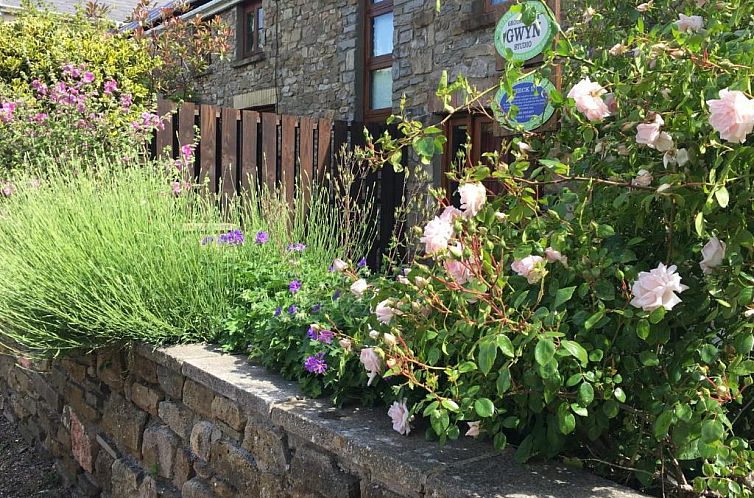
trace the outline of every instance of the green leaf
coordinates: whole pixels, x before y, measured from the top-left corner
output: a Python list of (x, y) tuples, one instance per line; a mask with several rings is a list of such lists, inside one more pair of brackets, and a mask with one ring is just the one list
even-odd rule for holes
[(502, 368), (499, 373), (496, 384), (498, 394), (502, 396), (506, 392), (510, 389), (511, 385), (511, 379), (510, 372), (508, 368)]
[(643, 340), (645, 340), (649, 337), (650, 333), (650, 327), (649, 322), (645, 319), (641, 319), (637, 325), (637, 336)]
[(648, 351), (642, 351), (639, 356), (642, 365), (647, 366), (655, 366), (659, 365), (659, 360), (657, 356), (654, 352)]
[(535, 348), (535, 358), (536, 362), (540, 365), (545, 365), (550, 362), (553, 358), (555, 354), (556, 349), (554, 343), (549, 339), (540, 339)]
[(474, 408), (476, 412), (480, 417), (485, 418), (492, 417), (495, 411), (495, 408), (493, 403), (490, 399), (486, 398), (481, 398), (476, 400), (474, 404)]
[(667, 410), (660, 414), (655, 421), (653, 430), (655, 439), (660, 440), (664, 438), (668, 433), (671, 424), (673, 420), (673, 411)]
[(717, 201), (721, 208), (726, 208), (729, 203), (729, 194), (725, 186), (721, 186), (718, 190), (715, 191), (715, 197)]
[(626, 395), (622, 388), (618, 387), (614, 390), (614, 396), (619, 402), (624, 403), (626, 402)]
[(594, 390), (592, 385), (587, 382), (583, 382), (579, 388), (579, 402), (584, 406), (588, 406), (593, 401), (594, 397)]
[(724, 428), (723, 424), (719, 421), (715, 419), (704, 420), (701, 430), (701, 435), (702, 441), (709, 444), (718, 441), (722, 440), (724, 433)]
[(557, 417), (558, 423), (558, 427), (561, 433), (565, 435), (569, 434), (575, 430), (576, 422), (575, 416), (571, 411), (569, 405), (566, 403), (562, 403), (558, 409)]
[(653, 324), (656, 324), (662, 321), (665, 316), (666, 312), (666, 309), (662, 306), (660, 306), (660, 307), (652, 311), (649, 317), (649, 321)]
[(576, 290), (576, 286), (571, 286), (573, 287), (568, 287), (562, 288), (557, 291), (554, 304), (554, 308), (558, 308), (558, 307), (571, 299), (575, 290)]
[(486, 375), (491, 371), (497, 356), (497, 344), (491, 340), (487, 339), (481, 342), (479, 346), (478, 359), (479, 370)]
[(452, 412), (456, 412), (460, 409), (457, 403), (451, 399), (446, 399), (441, 400), (441, 405), (448, 410)]
[(586, 367), (588, 363), (588, 354), (585, 348), (576, 342), (567, 340), (561, 340), (561, 346), (565, 349), (574, 357), (579, 360), (579, 361), (583, 367)]
[(697, 233), (700, 237), (703, 236), (704, 232), (704, 217), (702, 212), (699, 212), (696, 216), (694, 226), (695, 224), (695, 229)]
[(512, 358), (515, 357), (515, 352), (514, 347), (509, 337), (503, 334), (499, 334), (496, 338), (497, 346), (501, 351), (505, 355)]
[(507, 445), (507, 439), (505, 434), (501, 432), (497, 434), (496, 434), (493, 439), (493, 444), (495, 448), (495, 449), (500, 450), (504, 449)]
[(600, 310), (592, 315), (585, 321), (584, 326), (586, 330), (589, 330), (595, 326), (605, 315), (604, 310)]

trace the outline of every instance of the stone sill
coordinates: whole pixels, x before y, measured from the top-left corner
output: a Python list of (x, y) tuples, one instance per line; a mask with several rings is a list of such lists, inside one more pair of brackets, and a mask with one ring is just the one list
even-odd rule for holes
[(238, 68), (265, 60), (265, 55), (262, 51), (258, 53), (254, 54), (245, 58), (235, 60), (230, 63), (231, 67)]
[(335, 454), (340, 461), (370, 470), (372, 480), (381, 482), (401, 496), (442, 498), (477, 497), (516, 497), (640, 498), (645, 495), (585, 472), (551, 464), (521, 465), (515, 462), (512, 450), (507, 449), (501, 453), (495, 452), (490, 443), (466, 438), (441, 447), (435, 442), (426, 441), (422, 434), (412, 433), (408, 438), (393, 431), (384, 407), (375, 409), (363, 408), (336, 409), (326, 400), (315, 400), (304, 397), (295, 383), (289, 382), (259, 366), (249, 364), (244, 356), (224, 354), (214, 347), (203, 345), (183, 345), (157, 349), (139, 345), (137, 349), (139, 353), (168, 368), (179, 371), (185, 376), (259, 414), (284, 430)]

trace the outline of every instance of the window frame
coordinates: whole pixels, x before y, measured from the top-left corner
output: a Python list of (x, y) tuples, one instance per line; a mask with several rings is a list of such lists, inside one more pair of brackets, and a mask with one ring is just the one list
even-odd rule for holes
[(372, 72), (376, 70), (389, 68), (392, 69), (393, 61), (393, 55), (395, 51), (395, 45), (393, 42), (393, 49), (390, 53), (377, 56), (372, 56), (373, 44), (373, 35), (372, 31), (373, 23), (373, 19), (379, 16), (393, 12), (393, 0), (382, 0), (378, 2), (371, 0), (365, 0), (364, 45), (364, 69), (363, 73), (364, 121), (381, 121), (386, 119), (392, 112), (392, 94), (391, 97), (391, 106), (378, 109), (371, 109), (371, 80)]
[[(260, 11), (264, 14), (263, 2), (260, 0), (252, 0), (243, 3), (239, 11), (242, 17), (240, 24), (241, 30), (240, 59), (245, 59), (263, 53), (263, 48), (259, 42), (259, 36), (260, 32), (259, 23), (259, 17)], [(248, 48), (249, 35), (247, 17), (253, 11), (254, 19), (254, 30), (251, 34), (252, 48)]]

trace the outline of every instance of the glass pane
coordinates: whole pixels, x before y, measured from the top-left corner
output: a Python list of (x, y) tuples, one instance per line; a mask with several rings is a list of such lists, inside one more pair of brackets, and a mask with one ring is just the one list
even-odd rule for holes
[(493, 5), (500, 5), (510, 0), (490, 0), (490, 3)]
[(372, 56), (378, 56), (393, 53), (393, 13), (391, 12), (373, 18), (372, 23)]
[(246, 33), (245, 31), (246, 38), (244, 41), (245, 52), (250, 52), (254, 50), (253, 41), (253, 36), (255, 29), (255, 16), (253, 11), (246, 13)]
[(258, 41), (259, 49), (265, 45), (265, 33), (264, 14), (264, 10), (260, 7), (258, 10), (258, 27), (259, 31), (258, 36)]
[(392, 68), (385, 68), (371, 71), (370, 94), (371, 98), (370, 109), (392, 108)]

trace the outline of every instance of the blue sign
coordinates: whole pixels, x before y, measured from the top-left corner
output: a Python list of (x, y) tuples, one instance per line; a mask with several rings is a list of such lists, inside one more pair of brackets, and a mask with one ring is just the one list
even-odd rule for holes
[[(501, 89), (498, 93), (498, 103), (505, 117), (501, 117), (501, 121), (506, 125), (506, 119), (509, 123), (521, 125), (525, 130), (529, 131), (542, 125), (549, 120), (554, 111), (549, 102), (548, 94), (553, 85), (547, 80), (543, 80), (536, 85), (531, 77), (513, 85), (513, 99)], [(514, 116), (509, 114), (513, 105), (518, 109)]]

